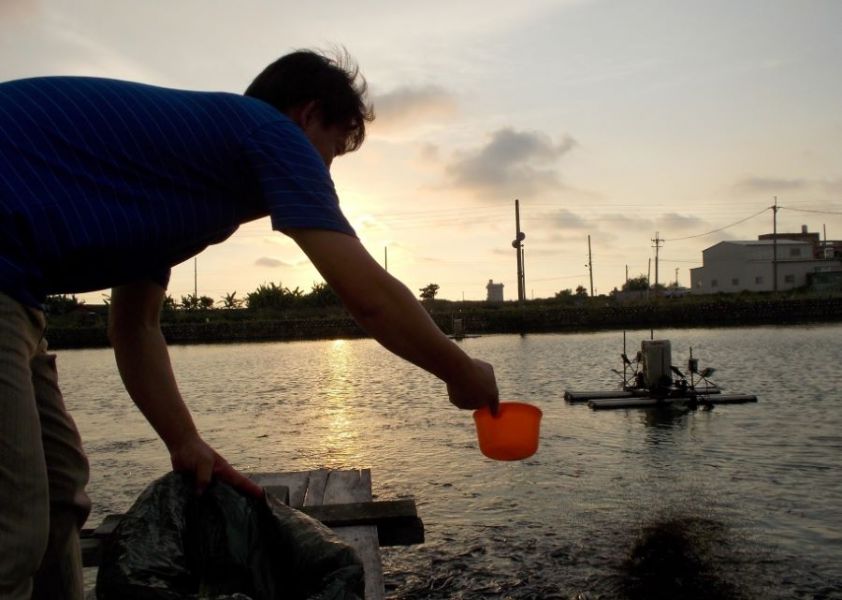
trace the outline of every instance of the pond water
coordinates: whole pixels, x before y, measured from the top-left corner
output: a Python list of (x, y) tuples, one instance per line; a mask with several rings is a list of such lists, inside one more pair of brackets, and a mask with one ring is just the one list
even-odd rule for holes
[[(468, 353), (494, 363), (503, 399), (533, 402), (544, 410), (539, 452), (523, 462), (494, 462), (479, 453), (471, 414), (449, 405), (442, 382), (389, 354), (371, 340), (183, 346), (170, 349), (183, 394), (205, 438), (240, 470), (260, 472), (330, 468), (372, 468), (374, 494), (381, 499), (414, 496), (427, 533), (425, 545), (383, 549), (387, 594), (393, 598), (650, 598), (842, 598), (842, 325), (817, 326), (660, 330), (655, 338), (672, 340), (673, 365), (686, 364), (690, 346), (701, 365), (718, 368), (713, 380), (729, 392), (757, 393), (760, 402), (684, 413), (643, 410), (595, 411), (563, 401), (564, 389), (611, 389), (617, 387), (623, 332), (486, 336), (460, 341)], [(58, 351), (61, 383), (91, 460), (92, 524), (107, 514), (125, 511), (146, 485), (169, 469), (167, 452), (122, 389), (109, 349)], [(629, 354), (651, 335), (649, 330), (627, 332)]]

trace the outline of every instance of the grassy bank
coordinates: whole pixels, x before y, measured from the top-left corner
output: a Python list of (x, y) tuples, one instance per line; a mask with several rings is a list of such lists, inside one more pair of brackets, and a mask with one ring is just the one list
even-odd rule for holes
[[(472, 334), (561, 332), (621, 329), (732, 326), (842, 321), (842, 295), (799, 295), (779, 296), (747, 294), (743, 295), (695, 296), (680, 298), (656, 298), (648, 301), (620, 304), (607, 297), (527, 301), (521, 306), (514, 302), (501, 303), (434, 301), (426, 304), (431, 316), (445, 333), (453, 334), (454, 320), (461, 318), (464, 332)], [(229, 309), (191, 310), (171, 310), (164, 314), (162, 329), (169, 343), (178, 344), (349, 338), (364, 337), (364, 333), (342, 308), (331, 307), (277, 310)], [(106, 327), (107, 307), (85, 307), (70, 313), (50, 316), (47, 337), (52, 348), (107, 347)]]

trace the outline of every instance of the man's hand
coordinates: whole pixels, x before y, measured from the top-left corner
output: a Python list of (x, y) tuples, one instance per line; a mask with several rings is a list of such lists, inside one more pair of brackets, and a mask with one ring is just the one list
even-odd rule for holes
[(121, 376), (131, 397), (169, 449), (174, 471), (189, 471), (194, 475), (198, 492), (203, 491), (213, 477), (226, 482), (246, 494), (261, 497), (263, 490), (233, 468), (201, 439), (176, 384), (165, 340), (160, 330), (160, 314), (165, 291), (158, 283), (142, 280), (113, 288), (109, 317), (109, 338), (113, 347)]
[(493, 414), (496, 414), (499, 403), (499, 394), (493, 368), (489, 363), (476, 359), (472, 359), (473, 367), (460, 374), (459, 377), (447, 384), (447, 390), (451, 403), (461, 409), (476, 409), (488, 406)]
[(263, 497), (264, 489), (234, 469), (228, 462), (197, 435), (187, 439), (176, 447), (170, 449), (172, 466), (174, 471), (194, 473), (197, 492), (201, 494), (213, 478), (227, 483), (247, 495), (255, 497)]

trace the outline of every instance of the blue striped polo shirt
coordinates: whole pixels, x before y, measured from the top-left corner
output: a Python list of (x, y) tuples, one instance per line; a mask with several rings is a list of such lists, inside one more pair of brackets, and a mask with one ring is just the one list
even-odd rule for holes
[(170, 267), (229, 237), (241, 224), (270, 214), (273, 229), (304, 228), (328, 229), (356, 235), (340, 210), (333, 182), (319, 154), (296, 124), (265, 102), (235, 94), (176, 90), (117, 80), (82, 77), (42, 77), (0, 83), (0, 291), (27, 305), (38, 307), (48, 294), (92, 291), (149, 278), (167, 287)]

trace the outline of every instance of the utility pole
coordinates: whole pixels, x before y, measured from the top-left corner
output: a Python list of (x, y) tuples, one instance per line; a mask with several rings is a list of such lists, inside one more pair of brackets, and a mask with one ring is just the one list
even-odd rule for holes
[(655, 285), (654, 287), (657, 294), (657, 288), (659, 281), (659, 250), (661, 242), (664, 242), (664, 240), (659, 238), (659, 234), (660, 233), (656, 232), (656, 237), (652, 241), (655, 245), (656, 254), (655, 255)]
[(197, 256), (194, 256), (194, 298), (198, 300), (197, 283)]
[(648, 260), (647, 277), (647, 295), (646, 293), (647, 300), (649, 299), (650, 291), (652, 287), (650, 281), (651, 283), (651, 261), (652, 263), (651, 256)]
[(629, 279), (628, 274), (628, 266), (626, 263), (625, 268), (625, 287), (627, 291), (628, 289), (628, 283)]
[(778, 292), (778, 271), (777, 248), (777, 221), (776, 216), (779, 209), (777, 202), (777, 198), (775, 195), (774, 199), (774, 203), (772, 207), (773, 211), (773, 256), (772, 260), (773, 268), (773, 292)]
[(516, 234), (515, 239), (512, 243), (513, 248), (516, 250), (517, 266), (518, 296), (518, 301), (522, 304), (525, 299), (525, 291), (524, 256), (523, 241), (526, 235), (520, 229), (519, 206), (519, 200), (515, 199)]
[(675, 287), (678, 288), (679, 267), (676, 267), (675, 270)]
[(384, 245), (384, 268), (388, 273), (388, 247)]
[(593, 269), (591, 247), (591, 237), (592, 236), (588, 235), (588, 264), (590, 280), (590, 296), (592, 297), (594, 296), (593, 281)]

